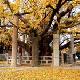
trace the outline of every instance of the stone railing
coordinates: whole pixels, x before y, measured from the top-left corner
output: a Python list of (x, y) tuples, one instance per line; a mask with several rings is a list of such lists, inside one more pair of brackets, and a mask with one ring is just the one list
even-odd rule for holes
[(40, 64), (43, 65), (50, 65), (52, 62), (52, 56), (40, 56), (40, 60), (39, 58), (40, 62)]
[(6, 54), (0, 54), (0, 61), (6, 61), (7, 60), (7, 56), (9, 55)]
[[(52, 56), (41, 56), (40, 55), (39, 60), (40, 65), (51, 65), (52, 61)], [(32, 56), (22, 56), (21, 62), (21, 64), (27, 64), (31, 65), (32, 61)], [(17, 56), (17, 64), (20, 64), (20, 59), (21, 57)], [(13, 57), (9, 56), (8, 57), (8, 61), (7, 59), (8, 63), (11, 63), (11, 58)]]

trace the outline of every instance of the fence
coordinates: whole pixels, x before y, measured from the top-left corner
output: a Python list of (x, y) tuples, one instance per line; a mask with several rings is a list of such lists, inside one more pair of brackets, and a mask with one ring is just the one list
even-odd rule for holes
[(7, 62), (8, 58), (7, 59), (7, 54), (0, 54), (0, 67), (2, 67), (7, 66)]
[[(32, 56), (23, 56), (21, 57), (23, 58), (19, 57), (18, 55), (17, 57), (17, 64), (20, 64), (20, 59), (21, 58), (21, 65), (22, 64), (27, 64), (31, 65), (32, 61)], [(39, 60), (40, 65), (51, 65), (52, 61), (52, 56), (41, 56), (40, 55)], [(12, 57), (10, 56), (8, 56), (8, 61), (7, 59), (8, 63), (12, 63), (11, 62)]]
[[(32, 63), (32, 56), (17, 56), (17, 64), (19, 64), (26, 65), (24, 64), (28, 65), (31, 65)], [(4, 54), (0, 54), (0, 66), (4, 66), (5, 64), (3, 63), (6, 63), (6, 67), (9, 63), (9, 66), (11, 64), (12, 56), (8, 55), (8, 53)], [(39, 59), (39, 64), (42, 65), (51, 65), (52, 61), (52, 56), (40, 56)], [(76, 64), (80, 64), (80, 60), (76, 60)], [(60, 55), (60, 59), (61, 61), (61, 57)], [(60, 61), (60, 63), (61, 63), (61, 62)], [(68, 63), (67, 62), (67, 64), (68, 64)]]

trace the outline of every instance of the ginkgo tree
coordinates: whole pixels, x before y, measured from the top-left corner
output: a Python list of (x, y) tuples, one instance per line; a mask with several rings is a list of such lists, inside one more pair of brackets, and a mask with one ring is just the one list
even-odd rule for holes
[[(3, 22), (5, 17), (5, 23), (4, 23), (6, 27), (6, 24), (10, 22), (10, 24), (11, 22), (13, 26), (12, 30), (13, 28), (13, 35), (14, 35), (12, 39), (12, 44), (13, 42), (12, 47), (13, 61), (12, 66), (16, 65), (16, 61), (17, 57), (16, 59), (17, 49), (17, 40), (18, 30), (23, 31), (21, 32), (25, 33), (30, 36), (32, 43), (31, 42), (32, 46), (32, 52), (33, 66), (38, 65), (38, 56), (44, 53), (45, 53), (49, 52), (48, 54), (50, 54), (50, 48), (49, 45), (52, 40), (52, 36), (50, 36), (54, 33), (52, 32), (56, 33), (59, 29), (60, 31), (60, 21), (64, 15), (65, 16), (67, 13), (69, 18), (70, 17), (72, 9), (77, 5), (79, 5), (80, 0), (71, 0), (73, 1), (69, 0), (15, 0), (13, 3), (7, 0), (0, 0), (0, 16), (1, 22), (2, 20)], [(56, 16), (56, 21), (55, 19)], [(39, 52), (40, 49), (40, 54)]]

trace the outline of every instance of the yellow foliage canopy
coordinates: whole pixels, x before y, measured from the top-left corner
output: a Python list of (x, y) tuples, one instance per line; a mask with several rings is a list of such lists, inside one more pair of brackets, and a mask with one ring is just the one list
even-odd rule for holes
[[(57, 3), (58, 3), (59, 0), (29, 0), (25, 2), (24, 2), (21, 0), (17, 0), (13, 3), (10, 3), (11, 8), (13, 11), (13, 12), (12, 14), (8, 6), (7, 5), (7, 4), (2, 3), (6, 0), (0, 0), (0, 18), (3, 17), (4, 17), (8, 20), (14, 19), (13, 18), (13, 14), (15, 14), (21, 12), (32, 12), (30, 14), (26, 14), (24, 17), (26, 18), (24, 19), (27, 19), (31, 28), (34, 27), (35, 28), (40, 27), (40, 23), (43, 18), (44, 17), (46, 12), (49, 12), (51, 10), (47, 9), (49, 10), (47, 11), (46, 5), (51, 4), (52, 7), (55, 8)], [(80, 0), (74, 0), (72, 1), (74, 5), (77, 4), (79, 4)], [(23, 27), (24, 27), (23, 23), (19, 23), (20, 28)], [(49, 21), (49, 16), (46, 20), (46, 22)]]

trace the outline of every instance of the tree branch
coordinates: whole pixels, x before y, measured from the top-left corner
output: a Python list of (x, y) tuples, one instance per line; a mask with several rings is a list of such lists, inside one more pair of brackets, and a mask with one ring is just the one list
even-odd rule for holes
[(49, 23), (47, 27), (43, 32), (41, 35), (42, 36), (48, 31), (51, 26), (53, 20), (54, 14), (55, 16), (56, 12), (57, 14), (62, 5), (61, 4), (62, 0), (59, 0), (57, 6), (56, 4), (56, 9), (53, 9), (53, 11), (51, 15)]
[(46, 19), (51, 12), (50, 10), (50, 12), (46, 14), (40, 22), (40, 25), (42, 28), (44, 20)]
[(68, 1), (66, 0), (64, 2), (63, 1), (61, 5), (63, 5)]
[(48, 8), (50, 7), (51, 9), (55, 9), (49, 4), (45, 7)]
[(65, 29), (74, 27), (75, 26), (80, 24), (79, 20), (78, 22), (70, 25), (66, 26), (60, 29)]
[(4, 3), (7, 4), (11, 12), (13, 13), (13, 9), (12, 9), (8, 0), (5, 0)]
[(17, 16), (22, 16), (23, 15), (33, 13), (31, 12), (22, 12), (24, 13), (19, 13), (13, 14)]
[(23, 22), (24, 22), (25, 25), (26, 23), (26, 28), (29, 28), (31, 26), (27, 23), (29, 23), (27, 19), (23, 18), (22, 16), (18, 16), (19, 19)]
[(9, 20), (10, 23), (16, 27), (17, 27), (15, 24), (10, 21)]

